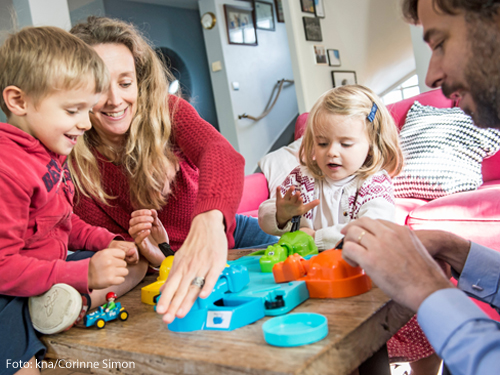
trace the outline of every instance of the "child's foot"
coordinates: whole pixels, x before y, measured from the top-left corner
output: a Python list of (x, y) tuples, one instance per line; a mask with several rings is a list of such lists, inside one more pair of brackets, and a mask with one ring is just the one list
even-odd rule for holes
[(28, 306), (33, 326), (38, 332), (45, 334), (53, 334), (61, 332), (71, 327), (75, 322), (79, 316), (82, 310), (82, 297), (78, 291), (72, 287), (66, 284), (55, 284), (46, 292), (41, 295), (29, 298)]

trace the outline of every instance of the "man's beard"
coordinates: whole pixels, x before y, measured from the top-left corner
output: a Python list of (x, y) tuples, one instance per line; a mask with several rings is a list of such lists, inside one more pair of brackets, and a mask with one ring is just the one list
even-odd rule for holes
[[(468, 86), (469, 91), (476, 107), (473, 113), (470, 114), (476, 126), (483, 128), (500, 128), (500, 34), (496, 22), (475, 16), (469, 15), (467, 19), (468, 23), (468, 41), (470, 53), (467, 64), (465, 68), (464, 76)], [(449, 88), (443, 88), (445, 94)]]

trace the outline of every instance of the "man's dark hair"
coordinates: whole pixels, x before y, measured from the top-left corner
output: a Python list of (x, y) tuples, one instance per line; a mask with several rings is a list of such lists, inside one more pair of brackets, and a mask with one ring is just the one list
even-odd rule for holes
[[(500, 6), (500, 0), (433, 0), (433, 4), (436, 10), (438, 10), (446, 14), (455, 15), (461, 11), (468, 13), (474, 13), (482, 18), (489, 19), (496, 15)], [(419, 0), (403, 0), (402, 7), (404, 16), (407, 21), (415, 24), (419, 23), (418, 12), (418, 4)]]

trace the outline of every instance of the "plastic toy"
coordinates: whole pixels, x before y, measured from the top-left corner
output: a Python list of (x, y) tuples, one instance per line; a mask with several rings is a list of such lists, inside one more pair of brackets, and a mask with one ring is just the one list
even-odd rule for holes
[(172, 323), (168, 325), (169, 330), (179, 332), (188, 332), (198, 330), (233, 330), (252, 323), (264, 317), (264, 310), (261, 298), (236, 296), (232, 294), (241, 290), (249, 283), (248, 269), (241, 265), (234, 265), (225, 268), (221, 274), (210, 296), (205, 299), (198, 298), (188, 314), (182, 319), (177, 318)]
[(166, 281), (172, 266), (174, 258), (174, 256), (168, 256), (163, 260), (159, 270), (159, 275), (156, 282), (153, 283), (146, 286), (141, 289), (141, 300), (144, 304), (155, 305), (154, 298), (160, 295), (160, 289)]
[(232, 265), (239, 265), (247, 267), (250, 281), (241, 291), (232, 294), (233, 296), (246, 297), (257, 297), (261, 299), (266, 316), (274, 316), (286, 314), (309, 298), (309, 293), (304, 281), (292, 281), (288, 283), (276, 284), (272, 273), (264, 273), (260, 271), (259, 258), (255, 256), (245, 256), (229, 263)]
[(277, 244), (269, 246), (266, 250), (259, 251), (251, 254), (252, 255), (263, 255), (260, 259), (260, 267), (262, 272), (271, 273), (274, 265), (285, 260), (289, 256), (293, 254), (298, 254), (304, 257), (307, 255), (318, 254), (318, 250), (312, 237), (304, 232), (299, 231), (298, 231), (284, 233)]
[(95, 325), (99, 329), (104, 328), (107, 322), (118, 318), (122, 321), (126, 321), (129, 316), (128, 312), (122, 307), (120, 302), (113, 303), (115, 306), (106, 311), (107, 307), (105, 307), (107, 304), (98, 307), (98, 310), (84, 317), (84, 326), (89, 327)]
[(264, 323), (262, 327), (265, 341), (271, 345), (285, 347), (290, 347), (310, 344), (318, 341), (326, 337), (328, 332), (327, 318), (321, 314), (311, 313), (293, 313), (271, 319)]
[(288, 282), (294, 280), (300, 280), (305, 281), (311, 298), (340, 298), (358, 295), (366, 292), (370, 290), (372, 285), (371, 280), (360, 267), (352, 267), (342, 259), (342, 252), (336, 249), (332, 249), (323, 252), (306, 260), (297, 254), (290, 255), (284, 262), (276, 264), (273, 269), (274, 278), (277, 283)]

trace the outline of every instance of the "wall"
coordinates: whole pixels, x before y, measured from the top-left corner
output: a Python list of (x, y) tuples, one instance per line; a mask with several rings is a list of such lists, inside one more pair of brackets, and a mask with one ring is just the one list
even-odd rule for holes
[[(356, 72), (358, 83), (368, 86), (377, 93), (381, 93), (397, 81), (415, 69), (415, 64), (409, 26), (403, 21), (400, 11), (399, 0), (324, 0), (326, 18), (320, 19), (323, 41), (319, 42), (306, 41), (302, 17), (314, 15), (301, 12), (300, 0), (289, 0), (283, 2), (292, 60), (293, 71), (295, 76), (298, 102), (300, 113), (309, 111), (318, 97), (332, 87), (331, 70), (352, 70)], [(342, 67), (319, 66), (315, 65), (313, 49), (313, 45), (322, 45), (329, 49), (339, 49)]]
[[(275, 23), (276, 31), (257, 30), (258, 46), (229, 45), (223, 4), (250, 8), (250, 3), (231, 0), (199, 0), (200, 15), (210, 11), (216, 15), (217, 23), (212, 30), (203, 30), (209, 64), (220, 60), (222, 67), (221, 71), (211, 72), (211, 76), (221, 132), (244, 157), (246, 161), (245, 174), (251, 173), (256, 169), (258, 160), (268, 152), (274, 142), (298, 113), (296, 93), (293, 87), (284, 88), (276, 105), (268, 116), (257, 122), (246, 119), (238, 120), (238, 115), (245, 113), (257, 117), (262, 113), (268, 102), (275, 84), (282, 78), (293, 79), (293, 73), (285, 23)], [(238, 82), (240, 87), (238, 91), (232, 89), (232, 82)]]
[(67, 0), (70, 13), (71, 23), (73, 25), (85, 20), (89, 15), (101, 16), (105, 16), (105, 11), (104, 4), (103, 0)]
[[(8, 34), (13, 31), (15, 16), (13, 4), (12, 0), (0, 0), (0, 45), (3, 43)], [(2, 110), (0, 110), (0, 122), (6, 122), (6, 117)]]
[(411, 36), (415, 59), (416, 65), (416, 72), (417, 72), (420, 91), (422, 93), (432, 89), (425, 85), (425, 80), (431, 56), (431, 50), (429, 46), (424, 42), (423, 37), (423, 28), (419, 26), (410, 25)]

